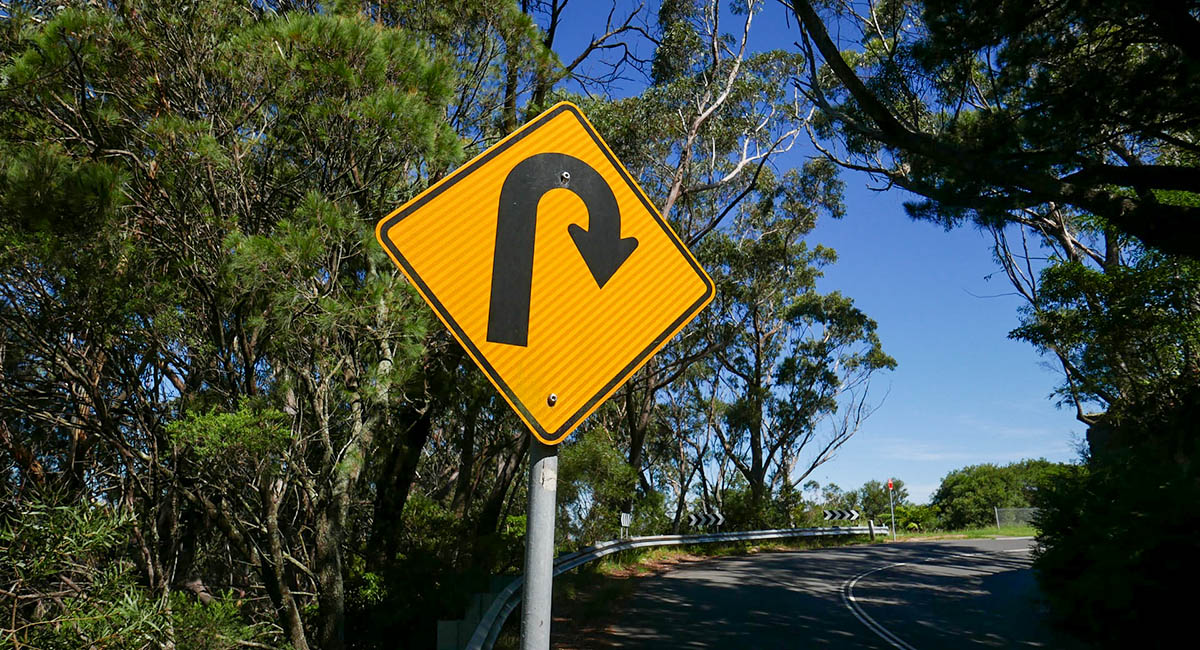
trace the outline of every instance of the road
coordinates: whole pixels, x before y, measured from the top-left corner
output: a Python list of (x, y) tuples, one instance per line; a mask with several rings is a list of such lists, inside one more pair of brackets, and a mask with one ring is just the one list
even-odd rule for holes
[(660, 576), (643, 579), (604, 634), (608, 647), (636, 649), (688, 648), (787, 649), (821, 647), (872, 650), (929, 650), (939, 648), (1070, 648), (1071, 642), (1057, 637), (1044, 625), (1030, 566), (1031, 539), (999, 539), (916, 542), (761, 554), (712, 560), (679, 567)]

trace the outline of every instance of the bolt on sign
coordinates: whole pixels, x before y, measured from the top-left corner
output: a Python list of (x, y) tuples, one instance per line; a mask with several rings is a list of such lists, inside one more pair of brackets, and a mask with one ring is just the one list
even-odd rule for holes
[(566, 102), (557, 104), (381, 220), (376, 229), (378, 239), (399, 268), (538, 439), (550, 445), (560, 442), (713, 300), (713, 282), (576, 106)]

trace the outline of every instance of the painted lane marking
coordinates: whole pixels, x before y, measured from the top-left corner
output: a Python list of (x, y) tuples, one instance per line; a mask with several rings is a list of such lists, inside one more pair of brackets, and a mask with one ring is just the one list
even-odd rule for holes
[(842, 586), (842, 598), (844, 603), (855, 617), (869, 629), (898, 650), (916, 650), (868, 615), (858, 604), (853, 594), (853, 587), (858, 581), (867, 576), (877, 572), (909, 564), (905, 561), (877, 568), (866, 572), (844, 582)]
[[(853, 593), (854, 586), (862, 579), (875, 573), (903, 566), (915, 564), (911, 562), (898, 562), (869, 570), (843, 582), (841, 592), (843, 602), (855, 617), (865, 626), (893, 647), (899, 650), (917, 650), (912, 646), (872, 618), (859, 604)], [(922, 563), (949, 558), (969, 558), (1000, 553), (1030, 553), (1032, 548), (1024, 548), (974, 553), (954, 553), (923, 559)]]

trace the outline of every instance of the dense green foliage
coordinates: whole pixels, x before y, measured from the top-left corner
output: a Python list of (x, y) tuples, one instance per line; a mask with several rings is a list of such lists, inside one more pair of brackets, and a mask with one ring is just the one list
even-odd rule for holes
[(993, 508), (1024, 507), (1033, 507), (1033, 496), (1041, 489), (1045, 488), (1061, 465), (1042, 460), (1027, 460), (1003, 466), (989, 464), (975, 465), (953, 471), (944, 477), (930, 504), (936, 511), (943, 526), (947, 528), (956, 529), (994, 525), (996, 520)]
[[(849, 297), (816, 289), (836, 253), (810, 240), (817, 219), (843, 218), (838, 164), (866, 171), (919, 195), (909, 214), (950, 227), (968, 223), (992, 233), (998, 262), (1025, 303), (1012, 337), (1029, 342), (1063, 368), (1059, 400), (1089, 427), (1087, 464), (1077, 469), (1036, 461), (952, 471), (928, 506), (912, 504), (897, 480), (897, 526), (922, 530), (992, 524), (992, 507), (1041, 505), (1039, 573), (1056, 613), (1095, 640), (1121, 646), (1124, 631), (1162, 623), (1153, 590), (1183, 558), (1200, 557), (1194, 531), (1200, 362), (1198, 117), (1197, 8), (1193, 2), (898, 0), (823, 22), (815, 9), (846, 8), (840, 0), (790, 3), (803, 32), (798, 48), (756, 51), (749, 35), (761, 5), (673, 0), (609, 17), (590, 44), (556, 44), (565, 1), (117, 2), (0, 2), (0, 611), (0, 643), (40, 648), (432, 647), (435, 620), (460, 617), (473, 592), (520, 566), (528, 434), (373, 241), (376, 220), (559, 99), (576, 101), (720, 286), (717, 301), (600, 409), (562, 449), (559, 545), (565, 548), (617, 535), (621, 512), (632, 513), (634, 533), (682, 532), (690, 512), (722, 510), (730, 527), (817, 525), (822, 508), (856, 508), (878, 521), (890, 515), (882, 480), (851, 490), (809, 481), (871, 414), (870, 380), (893, 367), (871, 319)], [(789, 170), (775, 164), (807, 131), (826, 155)], [(829, 34), (856, 34), (848, 51)], [(1194, 560), (1170, 575), (1196, 576)]]
[[(508, 38), (510, 65), (540, 66), (529, 18), (505, 2), (459, 8), (389, 3), (387, 15), (370, 16), (343, 2), (338, 11), (276, 11), (232, 1), (189, 3), (6, 3), (0, 42), (0, 243), (0, 318), (5, 352), (0, 411), (12, 518), (47, 489), (120, 508), (132, 540), (112, 552), (133, 562), (122, 578), (129, 597), (166, 606), (188, 591), (221, 601), (211, 612), (228, 614), (227, 593), (247, 593), (238, 616), (259, 627), (271, 646), (341, 648), (348, 615), (362, 617), (381, 600), (378, 576), (405, 578), (412, 566), (431, 566), (443, 574), (461, 562), (417, 565), (430, 535), (408, 536), (400, 515), (430, 433), (438, 380), (457, 364), (445, 341), (430, 334), (432, 320), (373, 240), (373, 221), (460, 159), (472, 132), (457, 133), (453, 120), (491, 112), (501, 94), (473, 75), (495, 43)], [(387, 620), (398, 629), (411, 629), (429, 601), (465, 595), (398, 590), (405, 614)], [(138, 647), (168, 644), (179, 635), (173, 619), (158, 617)], [(38, 617), (41, 600), (22, 591), (13, 630)], [(462, 91), (478, 86), (470, 107), (457, 106)], [(203, 623), (193, 612), (181, 628)], [(432, 637), (423, 626), (412, 639)]]
[[(791, 2), (805, 32), (804, 49), (819, 52), (827, 64), (825, 71), (799, 75), (807, 93), (825, 109), (821, 134), (842, 139), (848, 163), (867, 169), (927, 199), (909, 206), (913, 216), (946, 224), (1048, 222), (1047, 213), (1061, 209), (1101, 217), (1108, 226), (1162, 251), (1199, 257), (1200, 177), (1195, 136), (1200, 125), (1196, 89), (1200, 84), (1200, 52), (1192, 35), (1198, 23), (1195, 3), (1112, 0), (1084, 2), (965, 0), (896, 0), (853, 15), (835, 30), (825, 28), (814, 7), (850, 5), (840, 0), (816, 2)], [(842, 53), (830, 33), (857, 39), (854, 50)]]
[(925, 504), (916, 504), (906, 503), (895, 507), (895, 524), (897, 532), (920, 532), (933, 531), (945, 528), (939, 519), (937, 510), (932, 506)]
[[(580, 104), (664, 214), (720, 279), (729, 297), (670, 345), (563, 446), (560, 542), (564, 548), (616, 535), (620, 511), (633, 512), (635, 533), (680, 530), (690, 510), (746, 503), (740, 526), (794, 518), (803, 470), (827, 461), (870, 411), (866, 398), (870, 375), (891, 367), (870, 319), (846, 296), (818, 294), (814, 282), (834, 253), (805, 241), (817, 218), (842, 216), (835, 166), (823, 161), (781, 174), (772, 163), (802, 134), (810, 107), (777, 81), (805, 58), (787, 50), (753, 52), (746, 46), (758, 4), (749, 2), (731, 27), (716, 19), (717, 3), (675, 2), (611, 17), (594, 42), (558, 48), (554, 41), (566, 2), (464, 2), (105, 2), (0, 2), (0, 510), (2, 575), (0, 643), (51, 647), (190, 648), (241, 647), (318, 648), (433, 647), (436, 620), (457, 618), (494, 574), (519, 571), (525, 523), (523, 472), (531, 437), (382, 253), (372, 231), (378, 219), (560, 98)], [(767, 313), (779, 335), (746, 336), (747, 318)], [(635, 95), (609, 100), (615, 83), (634, 75), (645, 83)], [(757, 362), (773, 369), (747, 382), (747, 368)], [(843, 423), (829, 437), (823, 423)]]
[[(756, 206), (734, 222), (730, 231), (708, 239), (706, 253), (716, 262), (708, 267), (718, 285), (718, 296), (707, 317), (724, 323), (723, 344), (714, 351), (713, 362), (700, 368), (693, 384), (693, 400), (714, 410), (712, 430), (750, 491), (746, 524), (767, 523), (757, 512), (765, 508), (773, 484), (788, 492), (828, 458), (857, 428), (866, 402), (869, 379), (875, 372), (895, 367), (896, 362), (883, 352), (873, 321), (840, 293), (822, 295), (815, 291), (821, 268), (835, 260), (833, 250), (818, 246), (811, 249), (801, 238), (812, 229), (817, 216), (812, 207), (835, 191), (821, 186), (829, 180), (819, 165), (790, 183), (811, 192), (811, 197), (787, 197), (777, 211), (771, 203)], [(852, 407), (841, 431), (819, 440), (817, 425), (845, 408), (847, 399)], [(797, 458), (798, 450), (814, 447), (815, 455), (808, 459)]]
[[(1013, 332), (1013, 337), (1029, 341), (1043, 351), (1061, 357), (1072, 378), (1059, 390), (1064, 402), (1075, 406), (1088, 403), (1119, 406), (1125, 403), (1148, 403), (1152, 395), (1165, 403), (1187, 402), (1186, 395), (1197, 384), (1200, 340), (1200, 263), (1194, 260), (1169, 256), (1153, 251), (1128, 251), (1124, 263), (1098, 268), (1079, 261), (1068, 261), (1048, 266), (1041, 274), (1036, 288), (1037, 300), (1022, 308), (1022, 325)], [(1139, 441), (1127, 437), (1123, 444)]]
[(17, 585), (25, 593), (42, 595), (46, 601), (22, 629), (12, 631), (6, 640), (6, 647), (87, 647), (94, 644), (108, 644), (117, 648), (137, 648), (162, 639), (156, 620), (160, 614), (156, 605), (132, 584), (133, 563), (121, 551), (122, 541), (130, 528), (128, 519), (86, 504), (57, 506), (44, 503), (29, 503), (19, 517), (7, 522), (0, 531), (0, 565), (5, 585)]
[[(624, 456), (613, 442), (610, 432), (598, 429), (584, 433), (560, 454), (561, 469), (558, 479), (559, 511), (556, 523), (556, 533), (566, 538), (591, 542), (611, 538), (613, 530), (619, 530), (619, 515), (622, 505), (637, 488), (637, 472), (628, 465)], [(661, 529), (663, 522), (654, 520), (662, 518), (652, 516), (654, 509), (650, 503), (638, 502), (633, 507), (639, 514), (638, 525), (652, 531)]]
[(37, 609), (29, 622), (3, 639), (4, 647), (65, 648), (96, 647), (130, 649), (171, 643), (181, 650), (227, 650), (272, 639), (269, 626), (248, 624), (239, 610), (247, 603), (231, 592), (216, 600), (208, 593), (193, 594), (185, 587), (165, 601), (153, 599), (136, 584), (134, 563), (127, 553), (127, 539), (133, 528), (131, 518), (109, 508), (83, 503), (57, 504), (47, 500), (26, 503), (19, 517), (10, 519), (0, 531), (0, 580), (27, 596), (25, 607)]
[[(863, 517), (879, 521), (890, 521), (892, 506), (902, 507), (909, 504), (909, 496), (903, 480), (892, 479), (893, 489), (889, 492), (886, 481), (871, 480), (866, 482), (858, 491), (858, 505)], [(898, 526), (903, 527), (898, 520)]]

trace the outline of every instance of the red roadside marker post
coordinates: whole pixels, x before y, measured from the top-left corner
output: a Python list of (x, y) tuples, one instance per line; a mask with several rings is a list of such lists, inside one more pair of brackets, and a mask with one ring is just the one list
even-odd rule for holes
[(891, 513), (891, 524), (893, 540), (896, 539), (894, 506), (893, 493), (893, 481), (890, 477), (888, 481), (889, 498), (889, 502)]

